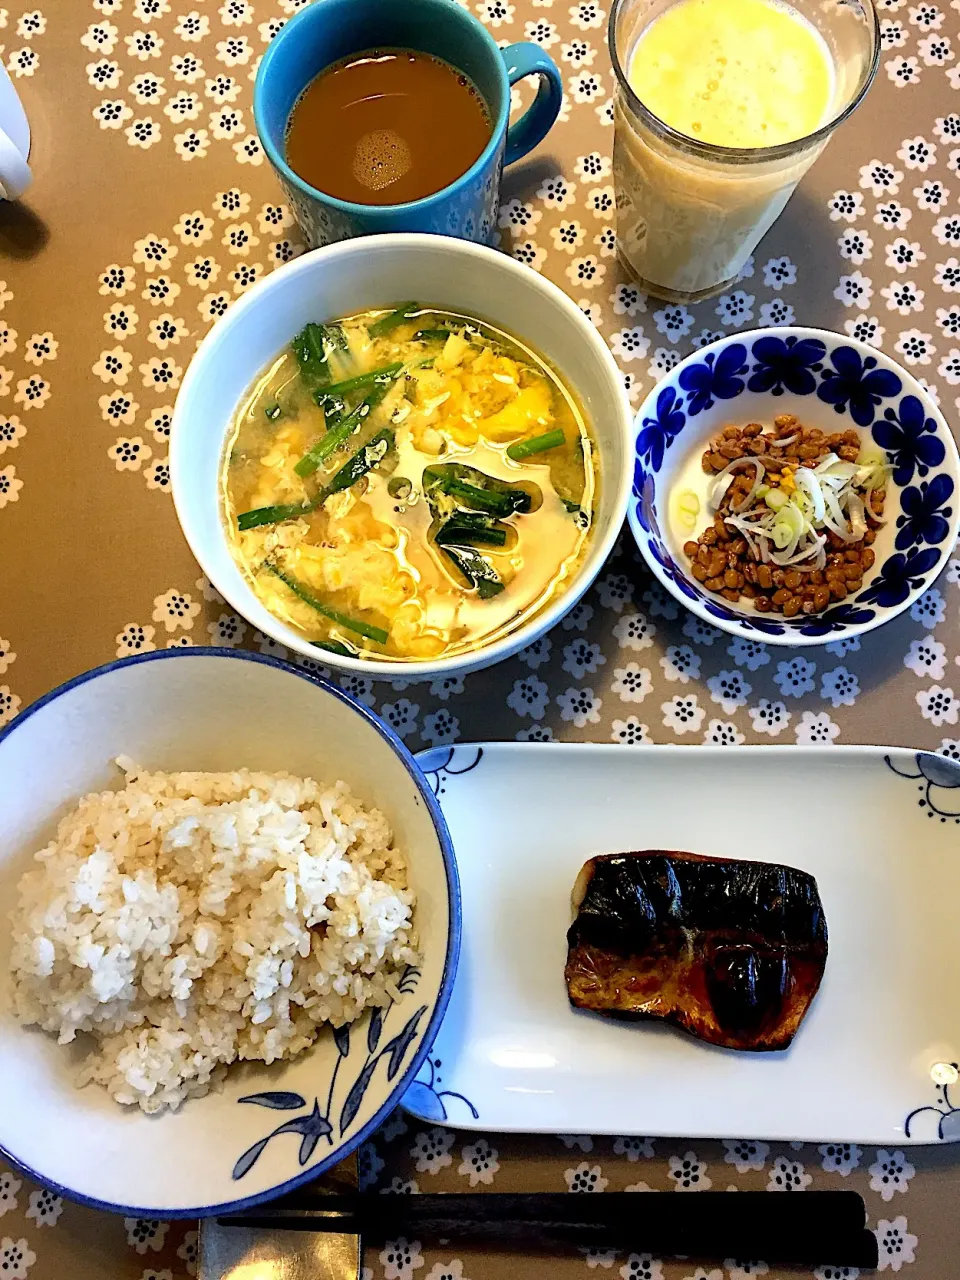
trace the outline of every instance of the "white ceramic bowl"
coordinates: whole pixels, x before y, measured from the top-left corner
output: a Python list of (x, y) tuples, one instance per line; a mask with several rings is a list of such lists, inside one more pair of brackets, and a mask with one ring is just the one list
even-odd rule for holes
[(346, 781), (362, 800), (382, 808), (408, 858), (424, 964), (403, 979), (401, 998), (386, 1012), (377, 1038), (366, 1015), (346, 1035), (323, 1034), (312, 1048), (287, 1063), (234, 1065), (221, 1091), (186, 1101), (177, 1112), (153, 1116), (117, 1104), (96, 1084), (78, 1090), (73, 1082), (83, 1048), (58, 1046), (53, 1035), (19, 1025), (10, 1011), (9, 926), (0, 933), (0, 1153), (50, 1188), (94, 1206), (145, 1218), (202, 1216), (255, 1205), (308, 1180), (356, 1148), (393, 1108), (429, 1051), (452, 988), (459, 946), (460, 905), (456, 868), (447, 830), (431, 790), (404, 745), (374, 715), (339, 690), (278, 660), (240, 651), (198, 648), (159, 651), (121, 661), (80, 676), (35, 703), (0, 734), (0, 899), (5, 911), (15, 902), (17, 881), (35, 852), (53, 836), (58, 819), (85, 793), (121, 784), (113, 758), (124, 753), (145, 766), (168, 770), (232, 770), (243, 766)]
[[(648, 566), (667, 590), (696, 615), (731, 634), (782, 646), (818, 645), (869, 632), (903, 612), (933, 583), (951, 554), (960, 526), (960, 462), (951, 429), (925, 389), (904, 369), (878, 349), (843, 335), (816, 329), (785, 327), (731, 334), (691, 354), (658, 383), (642, 405), (636, 419), (633, 497), (629, 512), (630, 528)], [(794, 414), (804, 425), (832, 433), (856, 427), (865, 441), (886, 454), (893, 470), (886, 492), (883, 524), (874, 543), (876, 561), (857, 594), (812, 615), (783, 616), (755, 611), (751, 601), (730, 602), (695, 581), (682, 545), (707, 527), (705, 502), (708, 480), (699, 464), (705, 446), (726, 424), (771, 423), (778, 414)], [(699, 488), (702, 513), (693, 531), (680, 525), (672, 498), (678, 489)]]
[(552, 627), (588, 589), (611, 551), (625, 515), (630, 488), (632, 414), (615, 363), (595, 327), (560, 289), (530, 269), (493, 249), (446, 237), (412, 234), (390, 234), (351, 240), (318, 250), (282, 267), (249, 290), (209, 332), (190, 365), (176, 402), (170, 452), (173, 494), (180, 523), (192, 551), (210, 580), (230, 603), (267, 636), (309, 657), (318, 653), (307, 640), (264, 608), (233, 560), (222, 527), (218, 479), (226, 432), (235, 409), (257, 374), (309, 320), (323, 321), (417, 297), (427, 305), (449, 308), (497, 324), (528, 341), (558, 368), (578, 394), (595, 434), (601, 461), (600, 496), (589, 550), (566, 591), (526, 624), (497, 642), (459, 656), (426, 661), (397, 663), (324, 654), (324, 662), (332, 667), (379, 677), (421, 679), (472, 671), (513, 654)]

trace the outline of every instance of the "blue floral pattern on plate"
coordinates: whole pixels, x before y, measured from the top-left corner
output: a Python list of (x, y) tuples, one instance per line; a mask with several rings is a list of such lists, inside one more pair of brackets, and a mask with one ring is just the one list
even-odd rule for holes
[[(782, 328), (724, 337), (681, 362), (651, 393), (637, 415), (631, 528), (640, 549), (663, 584), (704, 619), (736, 634), (765, 637), (778, 644), (814, 644), (871, 629), (922, 593), (942, 567), (955, 539), (960, 515), (957, 499), (958, 461), (950, 430), (914, 379), (876, 349), (824, 331)], [(791, 617), (757, 614), (747, 602), (734, 603), (702, 588), (689, 572), (687, 560), (670, 538), (664, 504), (685, 460), (728, 422), (769, 421), (779, 413), (791, 412), (831, 433), (852, 426), (871, 433), (873, 443), (885, 452), (893, 471), (886, 510), (890, 526), (881, 528), (875, 564), (857, 596), (834, 604), (821, 614)], [(828, 417), (815, 407), (818, 403), (832, 410)]]

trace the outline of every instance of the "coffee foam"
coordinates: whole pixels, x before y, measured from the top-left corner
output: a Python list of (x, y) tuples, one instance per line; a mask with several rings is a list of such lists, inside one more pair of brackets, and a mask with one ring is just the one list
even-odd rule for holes
[(382, 129), (365, 133), (357, 143), (352, 165), (353, 176), (363, 186), (371, 191), (380, 191), (406, 174), (412, 166), (412, 156), (407, 142), (396, 132), (390, 129)]

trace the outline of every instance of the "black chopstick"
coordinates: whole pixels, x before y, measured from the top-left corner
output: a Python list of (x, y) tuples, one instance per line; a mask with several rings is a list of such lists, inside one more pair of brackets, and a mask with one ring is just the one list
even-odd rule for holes
[(866, 1228), (865, 1204), (858, 1194), (842, 1190), (779, 1194), (762, 1191), (673, 1193), (534, 1194), (323, 1195), (296, 1193), (271, 1209), (217, 1219), (221, 1225), (301, 1231), (351, 1233), (376, 1241), (414, 1233), (419, 1239), (449, 1238), (545, 1252), (576, 1248), (605, 1248), (698, 1259), (762, 1259), (772, 1265), (856, 1267), (866, 1269), (877, 1267), (877, 1239)]

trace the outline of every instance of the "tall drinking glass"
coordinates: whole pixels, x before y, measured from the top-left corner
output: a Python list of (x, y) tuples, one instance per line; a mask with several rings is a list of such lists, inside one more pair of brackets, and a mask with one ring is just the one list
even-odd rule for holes
[[(833, 62), (833, 92), (826, 120), (812, 133), (778, 145), (746, 148), (704, 142), (679, 132), (650, 111), (628, 80), (631, 59), (641, 36), (670, 5), (671, 0), (614, 0), (609, 23), (609, 44), (617, 82), (615, 110), (614, 177), (616, 190), (618, 254), (644, 291), (671, 301), (694, 302), (720, 292), (737, 278), (748, 256), (782, 211), (797, 184), (837, 128), (861, 102), (877, 71), (880, 45), (879, 25), (872, 0), (792, 0), (792, 8), (819, 33)], [(697, 40), (697, 31), (690, 31), (691, 44)]]

